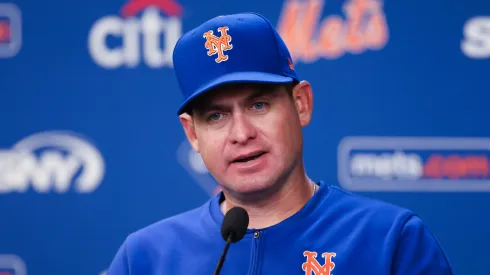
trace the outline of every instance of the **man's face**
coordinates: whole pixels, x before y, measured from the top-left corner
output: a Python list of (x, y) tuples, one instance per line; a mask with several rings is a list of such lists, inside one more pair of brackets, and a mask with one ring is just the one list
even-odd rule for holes
[(246, 85), (224, 87), (210, 93), (206, 97), (199, 100), (199, 107), (194, 109), (191, 118), (186, 121), (181, 118), (192, 145), (201, 155), (209, 171), (224, 188), (236, 193), (255, 193), (271, 187), (279, 180), (286, 179), (295, 166), (302, 160), (302, 130), (303, 122), (295, 101), (283, 86)]

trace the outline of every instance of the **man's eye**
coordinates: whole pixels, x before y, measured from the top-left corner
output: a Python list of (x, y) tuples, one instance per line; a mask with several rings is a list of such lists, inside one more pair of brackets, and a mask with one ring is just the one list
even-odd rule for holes
[(256, 109), (258, 109), (259, 110), (264, 108), (266, 104), (267, 103), (261, 102), (257, 102), (253, 104), (253, 108)]
[(218, 120), (222, 117), (222, 114), (220, 113), (214, 113), (209, 116), (209, 120), (217, 121)]

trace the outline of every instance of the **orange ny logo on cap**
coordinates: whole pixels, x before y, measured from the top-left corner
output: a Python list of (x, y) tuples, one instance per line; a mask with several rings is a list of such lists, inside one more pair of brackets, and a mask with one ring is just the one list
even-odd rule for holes
[(219, 37), (215, 36), (212, 30), (205, 32), (203, 36), (206, 40), (205, 44), (205, 48), (208, 49), (207, 55), (210, 56), (217, 54), (219, 56), (214, 60), (218, 63), (228, 60), (228, 55), (224, 55), (224, 51), (231, 50), (234, 46), (230, 44), (232, 37), (226, 32), (230, 29), (226, 26), (218, 28), (218, 32), (222, 35)]
[(323, 253), (322, 256), (325, 260), (324, 264), (322, 265), (316, 260), (317, 254), (316, 252), (305, 251), (303, 254), (306, 258), (306, 262), (302, 266), (303, 271), (305, 271), (305, 275), (330, 275), (336, 265), (334, 263), (331, 258), (336, 256), (336, 253)]

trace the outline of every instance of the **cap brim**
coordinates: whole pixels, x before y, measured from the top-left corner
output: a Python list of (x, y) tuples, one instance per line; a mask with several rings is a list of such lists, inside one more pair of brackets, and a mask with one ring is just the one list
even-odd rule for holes
[(291, 77), (278, 75), (274, 74), (259, 72), (237, 72), (233, 73), (227, 74), (215, 79), (199, 89), (187, 99), (183, 102), (181, 106), (178, 110), (178, 115), (182, 114), (185, 110), (188, 105), (192, 100), (201, 95), (212, 89), (224, 84), (239, 83), (256, 83), (279, 84), (285, 84), (293, 82), (295, 80)]

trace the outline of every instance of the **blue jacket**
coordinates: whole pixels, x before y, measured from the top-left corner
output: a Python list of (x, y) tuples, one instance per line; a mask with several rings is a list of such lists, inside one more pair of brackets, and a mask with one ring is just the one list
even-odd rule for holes
[[(242, 240), (231, 245), (220, 274), (227, 275), (277, 274), (334, 275), (348, 274), (353, 275), (412, 275), (452, 275), (453, 273), (443, 251), (429, 230), (415, 214), (405, 209), (379, 201), (357, 196), (319, 181), (320, 189), (298, 213), (278, 224), (265, 229), (249, 229)], [(129, 235), (118, 251), (106, 275), (150, 275), (213, 274), (225, 244), (219, 231), (224, 217), (219, 208), (220, 194), (198, 208), (158, 222)]]

